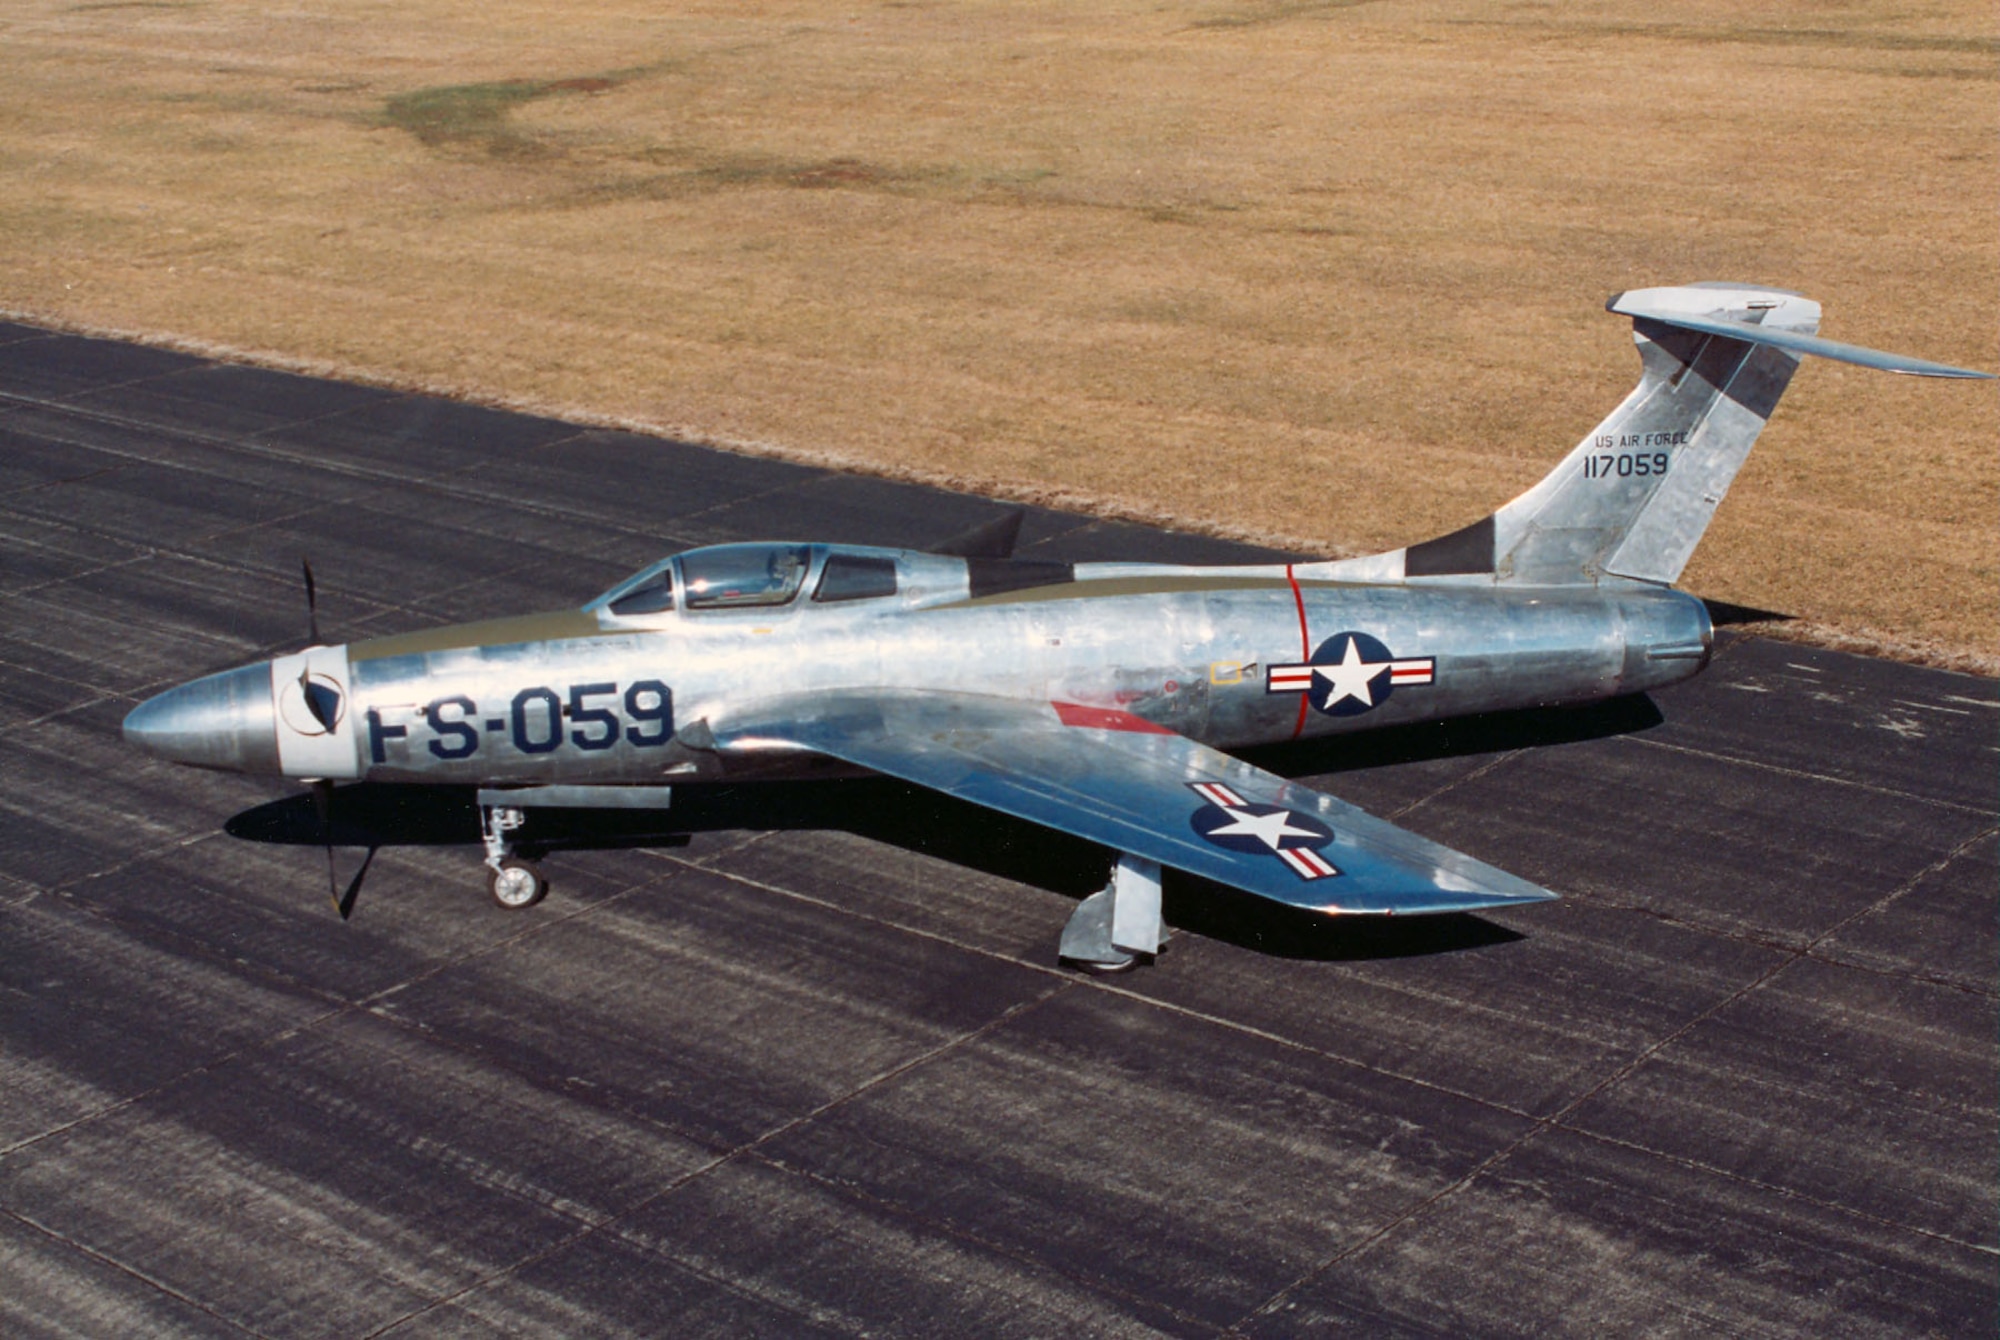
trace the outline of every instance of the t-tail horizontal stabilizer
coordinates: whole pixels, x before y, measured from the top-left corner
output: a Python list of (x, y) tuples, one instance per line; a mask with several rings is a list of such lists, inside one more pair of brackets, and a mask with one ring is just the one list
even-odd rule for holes
[(1669, 585), (1678, 578), (1799, 364), (1807, 354), (1907, 375), (1986, 379), (1992, 374), (1849, 345), (1818, 336), (1820, 305), (1794, 293), (1751, 285), (1706, 283), (1629, 291), (1612, 297), (1607, 310), (1631, 317), (1642, 362), (1642, 378), (1633, 392), (1538, 484), (1487, 518), (1448, 535), (1392, 553), (1299, 569), (1298, 575), (1317, 578), (1552, 586), (1595, 584), (1613, 578)]
[(1606, 310), (1637, 319), (1641, 318), (1709, 335), (1821, 357), (1894, 373), (1933, 377), (1967, 379), (1993, 379), (1995, 374), (1874, 350), (1792, 330), (1772, 328), (1719, 313), (1697, 316), (1648, 301), (1659, 294), (1685, 291), (1656, 289), (1625, 292), (1614, 296), (1606, 305)]

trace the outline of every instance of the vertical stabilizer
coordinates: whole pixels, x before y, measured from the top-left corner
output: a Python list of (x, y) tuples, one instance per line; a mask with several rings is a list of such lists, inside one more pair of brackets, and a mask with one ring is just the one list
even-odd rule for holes
[[(1501, 583), (1570, 584), (1612, 576), (1669, 584), (1679, 576), (1797, 367), (1800, 356), (1788, 350), (1668, 324), (1651, 316), (1634, 316), (1634, 337), (1643, 362), (1637, 388), (1542, 481), (1491, 517), (1494, 580)], [(1631, 305), (1666, 316), (1681, 313), (1812, 336), (1821, 317), (1818, 303), (1778, 290), (1736, 285), (1698, 285), (1619, 294), (1608, 306)], [(1408, 550), (1406, 573), (1423, 576), (1432, 553), (1451, 543), (1450, 537)]]
[[(1798, 365), (1799, 352), (1733, 333), (1779, 331), (1811, 341), (1821, 315), (1818, 303), (1781, 290), (1735, 284), (1700, 284), (1620, 293), (1607, 306), (1632, 316), (1643, 371), (1638, 386), (1539, 483), (1492, 515), (1456, 532), (1392, 553), (1324, 565), (1326, 577), (1542, 585), (1592, 584), (1607, 576), (1669, 584), (1678, 577)], [(1682, 316), (1710, 327), (1702, 331), (1673, 323)]]
[(1492, 515), (1449, 535), (1384, 554), (1294, 567), (1295, 576), (1323, 580), (1550, 585), (1593, 584), (1606, 577), (1670, 585), (1680, 575), (1804, 354), (1892, 373), (1948, 379), (1994, 379), (1992, 374), (1819, 338), (1819, 304), (1783, 290), (1723, 282), (1621, 292), (1607, 303), (1607, 310), (1631, 317), (1642, 362), (1642, 378), (1633, 392), (1542, 481)]

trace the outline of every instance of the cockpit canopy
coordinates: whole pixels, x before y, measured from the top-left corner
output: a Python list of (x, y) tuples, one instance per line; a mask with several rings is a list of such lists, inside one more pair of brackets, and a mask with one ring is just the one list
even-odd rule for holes
[(646, 567), (584, 607), (621, 618), (673, 611), (677, 597), (689, 611), (782, 606), (793, 602), (817, 567), (811, 600), (824, 603), (888, 597), (898, 594), (898, 566), (891, 553), (791, 543), (750, 543), (712, 546), (688, 551)]
[(680, 556), (684, 603), (687, 609), (727, 608), (785, 605), (794, 598), (803, 584), (811, 557), (811, 548), (805, 545), (737, 544), (696, 549)]

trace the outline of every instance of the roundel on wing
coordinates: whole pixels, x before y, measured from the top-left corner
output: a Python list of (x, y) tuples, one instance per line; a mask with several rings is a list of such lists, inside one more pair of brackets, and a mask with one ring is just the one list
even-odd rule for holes
[(1255, 853), (1322, 847), (1334, 839), (1332, 830), (1314, 816), (1273, 804), (1241, 802), (1224, 807), (1211, 802), (1194, 811), (1189, 821), (1195, 832), (1211, 843), (1232, 851)]

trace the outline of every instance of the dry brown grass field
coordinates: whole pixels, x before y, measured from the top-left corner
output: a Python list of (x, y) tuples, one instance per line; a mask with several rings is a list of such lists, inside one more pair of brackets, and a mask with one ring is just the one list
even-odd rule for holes
[[(1628, 390), (1637, 372), (1627, 323), (1598, 309), (1619, 288), (1713, 278), (1772, 282), (1819, 298), (1829, 336), (1992, 369), (1999, 268), (1994, 10), (1972, 0), (1730, 3), (1208, 0), (728, 4), (471, 0), (307, 0), (280, 7), (234, 0), (16, 0), (0, 13), (0, 307), (31, 318), (668, 430), (696, 438), (1345, 553), (1396, 545), (1470, 522), (1537, 478)], [(1923, 382), (1814, 361), (1795, 383), (1682, 584), (1701, 595), (1798, 615), (1802, 625), (1990, 671), (2000, 662), (2000, 398), (1992, 384)]]

